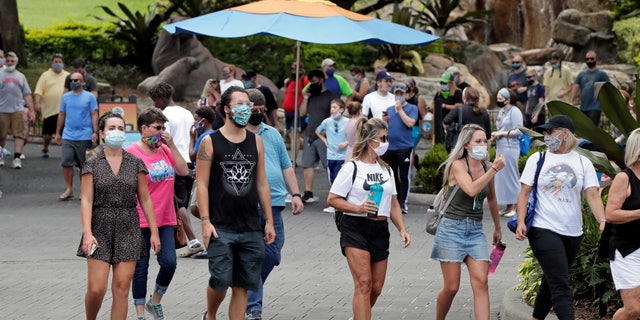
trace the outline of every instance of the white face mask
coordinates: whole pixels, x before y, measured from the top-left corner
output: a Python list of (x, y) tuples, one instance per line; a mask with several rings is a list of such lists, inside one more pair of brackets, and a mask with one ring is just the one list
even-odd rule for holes
[(560, 149), (562, 142), (562, 140), (557, 136), (559, 135), (544, 135), (544, 141), (549, 151), (554, 152)]
[(379, 146), (375, 148), (374, 147), (374, 152), (379, 156), (381, 156), (385, 154), (389, 146), (389, 143), (387, 142), (379, 142)]
[(471, 146), (472, 150), (470, 153), (470, 157), (473, 159), (478, 160), (485, 160), (488, 154), (488, 150), (486, 146)]

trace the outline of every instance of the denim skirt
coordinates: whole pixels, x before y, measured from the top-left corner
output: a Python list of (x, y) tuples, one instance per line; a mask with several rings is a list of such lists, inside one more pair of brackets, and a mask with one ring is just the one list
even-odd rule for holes
[(446, 262), (463, 262), (468, 255), (477, 261), (489, 261), (489, 256), (488, 245), (483, 230), (482, 221), (470, 218), (454, 219), (442, 217), (436, 232), (430, 259), (432, 260)]

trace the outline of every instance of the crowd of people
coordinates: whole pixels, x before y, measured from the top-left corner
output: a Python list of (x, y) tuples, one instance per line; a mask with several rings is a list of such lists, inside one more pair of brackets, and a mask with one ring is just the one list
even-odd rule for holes
[[(342, 212), (340, 246), (353, 278), (352, 320), (371, 319), (373, 307), (381, 293), (387, 270), (390, 236), (388, 219), (396, 226), (405, 248), (412, 242), (402, 217), (409, 212), (408, 201), (412, 165), (417, 163), (415, 151), (421, 139), (419, 122), (432, 116), (439, 107), (449, 156), (445, 162), (443, 184), (452, 199), (436, 233), (430, 258), (439, 262), (444, 279), (436, 305), (436, 319), (445, 319), (460, 284), (461, 264), (466, 263), (474, 295), (474, 311), (477, 319), (489, 319), (488, 269), (489, 243), (496, 245), (502, 240), (500, 216), (518, 216), (517, 239), (527, 238), (544, 274), (531, 317), (542, 320), (552, 307), (560, 319), (573, 319), (569, 270), (582, 241), (581, 195), (582, 191), (603, 231), (606, 222), (613, 223), (610, 256), (616, 285), (626, 306), (615, 314), (620, 320), (638, 317), (637, 293), (640, 283), (629, 280), (630, 271), (639, 264), (632, 229), (636, 221), (634, 193), (640, 134), (636, 131), (627, 139), (627, 170), (615, 178), (611, 190), (618, 190), (605, 211), (598, 192), (598, 180), (591, 162), (573, 150), (576, 144), (573, 122), (563, 115), (547, 118), (542, 102), (556, 98), (573, 103), (580, 90), (581, 110), (598, 125), (602, 108), (593, 97), (593, 83), (608, 80), (608, 75), (596, 67), (597, 54), (590, 50), (586, 57), (587, 68), (574, 80), (557, 52), (549, 56), (550, 68), (541, 76), (517, 55), (512, 58), (513, 71), (494, 99), (498, 110), (494, 131), (486, 107), (480, 105), (480, 91), (467, 83), (455, 65), (439, 76), (439, 88), (432, 98), (420, 94), (414, 78), (395, 79), (383, 68), (377, 68), (371, 81), (361, 67), (349, 70), (355, 87), (335, 72), (336, 61), (324, 58), (319, 68), (306, 73), (303, 63), (294, 63), (284, 85), (285, 128), (292, 149), (302, 148), (303, 190), (299, 187), (293, 167), (295, 160), (287, 150), (280, 128), (275, 97), (253, 69), (238, 76), (234, 65), (224, 65), (221, 79), (207, 79), (194, 113), (172, 101), (173, 86), (160, 82), (147, 93), (155, 105), (137, 115), (138, 141), (123, 149), (126, 135), (122, 115), (112, 112), (98, 116), (96, 80), (86, 71), (84, 59), (73, 60), (74, 72), (64, 71), (64, 56), (53, 54), (51, 68), (42, 74), (32, 95), (24, 75), (15, 69), (18, 59), (14, 52), (0, 52), (0, 145), (5, 146), (8, 131), (14, 136), (13, 168), (22, 169), (24, 137), (38, 112), (43, 120), (43, 158), (49, 158), (50, 142), (61, 144), (64, 191), (59, 197), (62, 202), (73, 198), (74, 167), (80, 168), (82, 237), (76, 255), (87, 258), (88, 283), (85, 304), (87, 319), (95, 319), (104, 299), (112, 271), (112, 319), (125, 319), (128, 310), (127, 299), (131, 289), (137, 319), (164, 319), (162, 298), (167, 293), (177, 267), (178, 256), (208, 259), (210, 276), (206, 290), (207, 309), (201, 319), (214, 319), (230, 287), (229, 319), (262, 320), (264, 284), (273, 269), (280, 264), (285, 232), (282, 215), (289, 197), (292, 215), (302, 214), (305, 205), (319, 200), (313, 193), (315, 171), (320, 164), (326, 169), (330, 186), (325, 212)], [(518, 170), (520, 125), (542, 131), (547, 150), (530, 157), (522, 174)], [(523, 222), (533, 184), (539, 201), (530, 231)], [(483, 203), (486, 199), (495, 228), (488, 243), (482, 228)], [(153, 251), (160, 266), (151, 295), (147, 295), (149, 261)], [(176, 250), (175, 228), (180, 220), (188, 242), (184, 249)], [(189, 212), (201, 221), (201, 241), (192, 227)], [(87, 150), (101, 141), (104, 146), (91, 158), (85, 156)], [(376, 202), (369, 198), (373, 188), (381, 188), (383, 194)], [(533, 182), (539, 158), (544, 158), (539, 181)], [(497, 157), (490, 162), (488, 148), (495, 141)], [(302, 133), (301, 141), (294, 141), (295, 131)]]

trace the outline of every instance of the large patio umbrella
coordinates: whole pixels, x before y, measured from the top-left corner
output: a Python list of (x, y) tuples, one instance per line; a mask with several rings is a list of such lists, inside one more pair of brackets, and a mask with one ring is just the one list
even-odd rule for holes
[[(376, 44), (425, 45), (438, 39), (436, 36), (400, 25), (359, 14), (344, 9), (329, 1), (321, 0), (262, 0), (165, 25), (164, 29), (170, 33), (186, 33), (216, 37), (231, 38), (253, 35), (267, 35), (283, 37), (297, 41), (296, 60), (298, 67), (300, 58), (300, 42), (304, 42), (324, 44), (339, 44), (357, 42)], [(294, 159), (294, 164), (297, 150), (297, 131), (294, 130), (294, 140), (292, 144)], [(297, 128), (298, 108), (296, 102), (294, 128)], [(295, 101), (298, 102), (298, 73), (296, 73), (296, 94)]]

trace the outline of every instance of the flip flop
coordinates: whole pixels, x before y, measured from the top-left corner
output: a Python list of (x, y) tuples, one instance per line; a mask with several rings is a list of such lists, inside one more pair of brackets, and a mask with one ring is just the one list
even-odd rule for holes
[(72, 198), (74, 197), (72, 193), (64, 193), (60, 195), (59, 198), (60, 201), (67, 201)]

